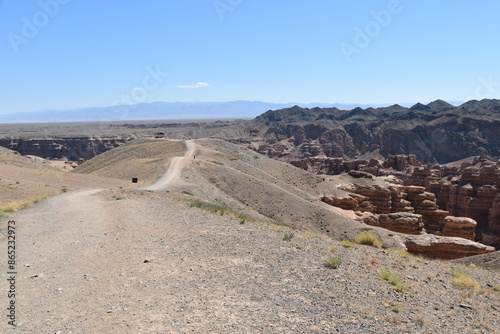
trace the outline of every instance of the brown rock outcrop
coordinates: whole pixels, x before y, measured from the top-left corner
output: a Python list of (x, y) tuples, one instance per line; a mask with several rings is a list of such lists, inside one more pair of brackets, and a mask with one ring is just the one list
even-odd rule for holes
[(494, 252), (495, 248), (476, 242), (456, 237), (447, 237), (432, 235), (423, 235), (416, 237), (408, 237), (405, 244), (409, 252), (422, 255), (429, 258), (454, 259), (470, 256)]
[(397, 213), (383, 214), (379, 215), (379, 220), (380, 224), (379, 226), (393, 231), (408, 234), (421, 234), (424, 226), (421, 215), (412, 213), (404, 212), (399, 212)]
[(441, 227), (441, 231), (437, 234), (444, 236), (448, 236), (459, 237), (471, 240), (475, 240), (476, 221), (470, 218), (460, 217), (446, 216)]
[(385, 214), (381, 214), (379, 215), (367, 212), (358, 212), (358, 220), (368, 225), (375, 226), (387, 229), (396, 232), (408, 234), (422, 234), (424, 224), (423, 224), (421, 215), (410, 213), (405, 212)]

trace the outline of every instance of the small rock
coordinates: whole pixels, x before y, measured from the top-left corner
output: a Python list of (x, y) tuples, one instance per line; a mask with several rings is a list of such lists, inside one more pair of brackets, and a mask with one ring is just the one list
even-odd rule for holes
[(150, 261), (146, 259), (146, 260), (143, 261), (143, 263), (149, 263)]
[(467, 309), (472, 309), (472, 306), (468, 305), (469, 304), (465, 304), (461, 303), (463, 304), (459, 304), (459, 307)]

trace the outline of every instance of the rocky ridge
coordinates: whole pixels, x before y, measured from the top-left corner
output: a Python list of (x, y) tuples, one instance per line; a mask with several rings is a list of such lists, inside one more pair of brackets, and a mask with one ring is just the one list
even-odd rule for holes
[(470, 101), (457, 107), (440, 100), (424, 105), (419, 103), (410, 108), (395, 105), (387, 107), (346, 110), (334, 108), (302, 108), (298, 106), (279, 110), (269, 111), (251, 121), (244, 124), (245, 134), (240, 133), (233, 135), (225, 134), (224, 138), (247, 146), (265, 155), (303, 167), (307, 165), (330, 172), (337, 173), (343, 168), (341, 159), (347, 157), (353, 159), (365, 154), (372, 154), (385, 159), (391, 155), (408, 154), (416, 155), (422, 163), (449, 163), (485, 152), (490, 158), (497, 159), (500, 155), (500, 100), (486, 100)]

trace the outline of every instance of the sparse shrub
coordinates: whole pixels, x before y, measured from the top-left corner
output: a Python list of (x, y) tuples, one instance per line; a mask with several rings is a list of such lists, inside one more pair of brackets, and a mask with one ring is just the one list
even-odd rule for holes
[(5, 218), (7, 218), (11, 216), (10, 213), (5, 212), (1, 212), (0, 210), (0, 219)]
[(497, 285), (493, 286), (493, 289), (498, 292), (500, 292), (500, 285)]
[(330, 247), (328, 249), (329, 254), (330, 253), (334, 253), (338, 252), (338, 248), (334, 246)]
[(30, 206), (35, 204), (50, 196), (48, 195), (39, 195), (41, 196), (36, 196), (23, 201), (24, 202), (16, 202), (0, 203), (0, 218), (4, 218), (8, 217), (13, 213)]
[(393, 250), (397, 253), (404, 258), (407, 259), (412, 257), (412, 254), (407, 251), (401, 250)]
[(355, 238), (354, 242), (358, 243), (359, 244), (369, 245), (373, 246), (377, 248), (381, 248), (382, 244), (377, 235), (374, 234), (370, 232), (363, 232), (359, 234)]
[(354, 246), (354, 242), (350, 240), (343, 240), (341, 243), (341, 245), (347, 248), (352, 248)]
[(293, 232), (285, 232), (283, 235), (283, 240), (286, 241), (291, 241), (295, 235), (295, 233)]
[(421, 263), (426, 263), (426, 262), (425, 258), (421, 255), (418, 255), (417, 257), (417, 261)]
[(458, 288), (465, 289), (476, 290), (479, 286), (479, 284), (473, 279), (465, 274), (461, 271), (455, 268), (452, 272), (452, 277), (451, 284)]
[(341, 265), (342, 261), (342, 257), (340, 256), (329, 256), (329, 257), (324, 259), (323, 262), (324, 266), (328, 268), (332, 268), (335, 269), (339, 267)]
[(20, 204), (16, 202), (8, 202), (10, 203), (5, 203), (0, 205), (0, 212), (11, 213), (18, 211)]
[(382, 270), (379, 275), (378, 277), (379, 279), (388, 281), (393, 287), (394, 290), (402, 292), (406, 291), (406, 286), (402, 283), (398, 277), (387, 270)]
[(239, 222), (241, 224), (245, 224), (246, 220), (244, 219), (240, 219)]
[(396, 313), (400, 313), (402, 310), (402, 309), (401, 305), (397, 304), (393, 305), (388, 305), (387, 307)]
[(67, 188), (63, 186), (61, 190), (64, 194), (66, 192), (69, 190)]
[(402, 323), (402, 320), (398, 317), (395, 315), (391, 315), (393, 316), (390, 316), (384, 319), (387, 322), (393, 324), (398, 324)]
[(197, 200), (190, 202), (190, 207), (194, 207), (209, 211), (213, 213), (215, 213), (219, 211), (221, 212), (221, 216), (227, 209), (227, 206), (224, 204), (220, 205), (218, 204), (214, 204)]
[(159, 159), (154, 159), (146, 162), (146, 164), (150, 164), (159, 162), (164, 160), (164, 158), (157, 158)]

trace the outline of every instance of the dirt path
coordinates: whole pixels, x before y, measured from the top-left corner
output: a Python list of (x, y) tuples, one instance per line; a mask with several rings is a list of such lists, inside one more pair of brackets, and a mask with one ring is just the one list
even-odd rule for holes
[(192, 159), (195, 155), (196, 147), (195, 143), (191, 140), (186, 140), (185, 142), (187, 150), (184, 156), (180, 157), (175, 157), (171, 160), (168, 168), (166, 173), (159, 178), (155, 183), (146, 186), (140, 187), (140, 189), (147, 190), (157, 191), (162, 190), (167, 190), (173, 185), (179, 183), (181, 173), (188, 159)]
[[(313, 295), (323, 293), (312, 286), (307, 289), (295, 280), (306, 284), (311, 273), (328, 273), (319, 266), (309, 268), (310, 259), (306, 261), (295, 256), (300, 252), (293, 243), (281, 241), (281, 235), (271, 229), (252, 224), (241, 225), (233, 219), (196, 210), (178, 202), (155, 198), (113, 199), (109, 191), (95, 190), (84, 190), (61, 194), (11, 217), (17, 221), (18, 258), (17, 307), (18, 333), (279, 333), (294, 332), (293, 328), (306, 328), (314, 323)], [(332, 313), (324, 303), (322, 312)], [(304, 314), (297, 310), (304, 306), (308, 309)], [(3, 320), (0, 327), (9, 329)], [(276, 266), (282, 258), (287, 260)], [(308, 252), (315, 257), (321, 254)]]

